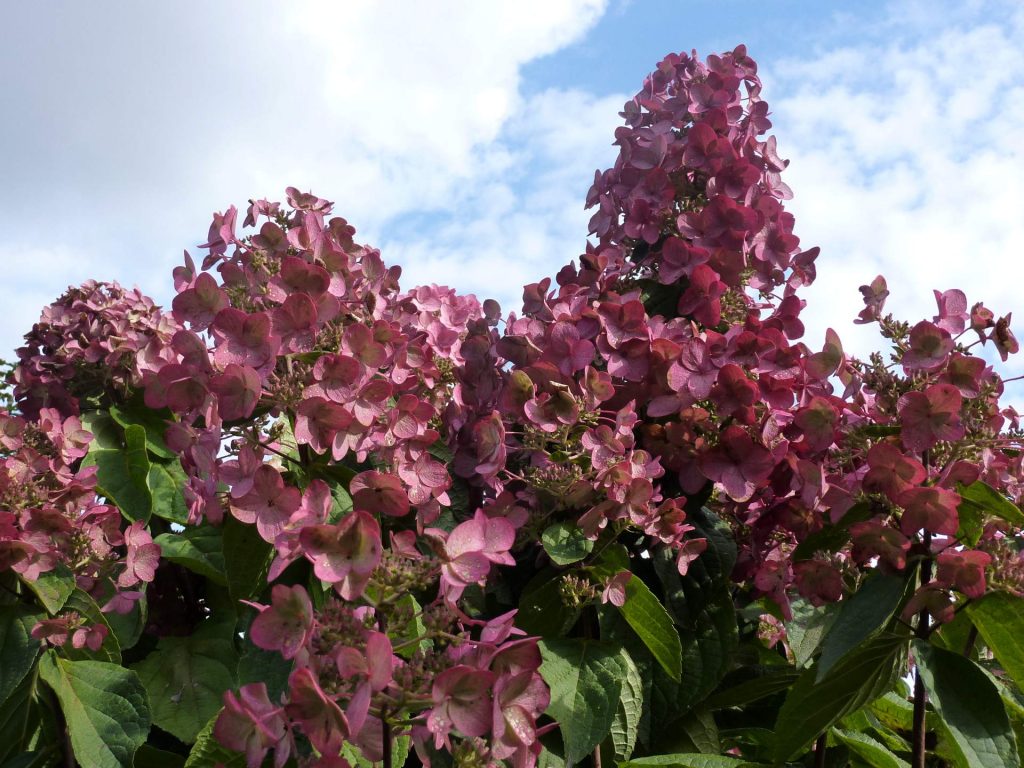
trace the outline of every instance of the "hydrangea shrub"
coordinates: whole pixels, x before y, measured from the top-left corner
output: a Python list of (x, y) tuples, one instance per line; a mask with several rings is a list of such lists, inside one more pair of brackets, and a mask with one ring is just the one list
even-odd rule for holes
[(814, 281), (818, 249), (801, 247), (756, 65), (742, 46), (721, 56), (669, 55), (623, 109), (614, 167), (596, 174), (585, 204), (594, 211), (586, 251), (551, 278), (525, 286), (520, 312), (434, 285), (402, 290), (399, 275), (325, 199), (289, 187), (283, 203), (259, 199), (215, 215), (198, 266), (189, 254), (173, 274), (176, 295), (168, 310), (112, 282), (69, 288), (27, 334), (10, 379), (15, 404), (0, 419), (0, 766), (398, 766), (747, 765), (1019, 765), (1016, 737), (1024, 725), (1022, 432), (993, 361), (1019, 351), (1009, 321), (954, 289), (936, 293), (936, 316), (910, 324), (885, 313), (885, 278), (861, 287), (865, 305), (857, 322), (876, 324), (892, 349), (861, 360), (848, 355), (831, 329), (821, 349), (803, 343), (800, 289)]

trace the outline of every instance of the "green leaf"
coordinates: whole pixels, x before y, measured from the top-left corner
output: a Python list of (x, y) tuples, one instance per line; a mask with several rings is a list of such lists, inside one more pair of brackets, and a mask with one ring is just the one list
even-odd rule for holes
[(351, 512), (353, 508), (353, 503), (352, 498), (344, 486), (338, 483), (331, 483), (330, 488), (332, 499), (332, 506), (328, 518), (328, 522), (332, 523), (336, 523)]
[(148, 692), (154, 723), (186, 743), (193, 742), (208, 720), (221, 709), (224, 692), (236, 686), (237, 654), (230, 636), (217, 637), (218, 627), (204, 628), (188, 637), (162, 637), (155, 650), (140, 662), (132, 666)]
[[(359, 749), (350, 743), (346, 742), (342, 745), (341, 756), (347, 760), (352, 767), (359, 768), (376, 768), (383, 764), (369, 761), (364, 757)], [(411, 745), (411, 739), (407, 736), (401, 736), (394, 739), (392, 747), (392, 768), (402, 768), (407, 760)]]
[(643, 680), (639, 669), (627, 651), (623, 648), (622, 655), (626, 662), (626, 673), (623, 679), (619, 703), (611, 727), (611, 735), (616, 760), (627, 760), (632, 754), (637, 740), (639, 724), (642, 714), (644, 701)]
[(715, 694), (706, 701), (706, 706), (713, 709), (720, 709), (743, 706), (792, 687), (800, 677), (800, 671), (788, 666), (781, 666), (775, 669), (769, 668), (766, 673), (747, 681), (731, 687)]
[(98, 466), (97, 485), (99, 492), (117, 506), (128, 520), (148, 522), (153, 506), (153, 498), (149, 484), (150, 463), (146, 446), (146, 433), (144, 428), (136, 425), (129, 425), (125, 430), (125, 447), (121, 449), (103, 449), (90, 451), (85, 460)]
[(571, 608), (564, 605), (561, 594), (561, 575), (548, 571), (540, 574), (528, 583), (521, 596), (515, 625), (532, 636), (560, 638), (575, 624), (580, 612), (579, 608)]
[(910, 768), (910, 764), (893, 753), (883, 744), (866, 734), (858, 731), (848, 730), (832, 729), (833, 736), (872, 768)]
[(169, 462), (154, 462), (151, 466), (148, 478), (153, 500), (152, 505), (153, 514), (165, 520), (184, 526), (188, 524), (189, 510), (183, 493), (183, 489), (187, 482), (187, 478), (178, 461)]
[(1024, 599), (1000, 592), (987, 595), (981, 601), (968, 605), (967, 612), (972, 622), (1002, 667), (1019, 687), (1024, 691)]
[(132, 768), (134, 753), (146, 740), (150, 727), (150, 713), (145, 690), (135, 673), (117, 665), (95, 661), (72, 661), (60, 658), (50, 650), (40, 661), (39, 672), (42, 679), (57, 695), (66, 721), (75, 757), (82, 768)]
[(0, 607), (0, 707), (4, 704), (32, 668), (40, 648), (40, 643), (30, 634), (33, 627), (44, 615), (21, 603)]
[(227, 586), (226, 570), (221, 529), (207, 524), (196, 527), (189, 527), (180, 533), (165, 533), (156, 537), (155, 541), (161, 548), (162, 558), (178, 564), (223, 586)]
[(767, 764), (753, 762), (740, 758), (718, 755), (712, 755), (696, 753), (681, 753), (646, 757), (640, 758), (619, 764), (618, 768), (756, 768)]
[(23, 581), (36, 596), (51, 616), (56, 614), (62, 609), (75, 588), (75, 576), (68, 567), (61, 563), (53, 570), (42, 574), (36, 581)]
[(293, 661), (284, 659), (279, 652), (260, 649), (247, 641), (247, 645), (238, 661), (238, 688), (250, 683), (263, 683), (267, 686), (268, 696), (271, 701), (279, 701), (281, 696), (288, 688), (288, 679), (293, 668)]
[(174, 459), (178, 456), (169, 449), (164, 441), (164, 436), (167, 426), (167, 421), (173, 419), (169, 410), (158, 411), (145, 407), (142, 403), (134, 404), (111, 405), (109, 409), (110, 417), (125, 429), (133, 425), (141, 426), (145, 430), (146, 447), (153, 455), (165, 459)]
[(785, 624), (788, 643), (797, 667), (802, 668), (811, 662), (836, 617), (838, 605), (834, 604), (816, 607), (806, 600), (798, 599), (791, 602), (791, 608), (793, 619)]
[(119, 614), (115, 612), (109, 612), (104, 615), (106, 622), (115, 636), (122, 652), (126, 651), (134, 647), (140, 639), (148, 619), (148, 600), (144, 594), (140, 599), (135, 601), (131, 611), (125, 614)]
[(682, 671), (682, 649), (679, 635), (666, 609), (642, 579), (634, 574), (626, 584), (626, 600), (619, 610), (636, 633), (642, 640), (671, 679), (679, 682)]
[(829, 727), (843, 717), (873, 701), (891, 689), (905, 669), (907, 640), (902, 636), (884, 635), (868, 641), (841, 658), (821, 681), (817, 682), (817, 668), (812, 666), (804, 672), (787, 697), (775, 725), (777, 740), (773, 751), (775, 760), (781, 763), (799, 752)]
[(899, 608), (907, 587), (906, 577), (876, 572), (868, 576), (857, 591), (840, 603), (838, 613), (824, 641), (818, 665), (818, 681), (822, 680), (836, 662), (853, 649), (858, 647), (866, 640), (877, 635), (884, 630)]
[(959, 654), (936, 647), (922, 641), (915, 641), (913, 646), (915, 658), (931, 703), (947, 727), (952, 740), (969, 768), (1013, 768), (1020, 765), (1015, 740), (1007, 714), (995, 685), (977, 664)]
[(81, 421), (83, 428), (92, 433), (93, 437), (91, 444), (96, 449), (109, 449), (120, 450), (123, 446), (123, 431), (106, 411), (89, 411), (81, 415)]
[(962, 499), (976, 504), (989, 514), (994, 515), (1018, 527), (1024, 526), (1024, 513), (1004, 495), (984, 482), (979, 480), (968, 486), (958, 485), (959, 492)]
[(594, 542), (587, 538), (581, 529), (573, 523), (565, 521), (553, 524), (542, 533), (541, 539), (545, 550), (553, 562), (559, 565), (567, 565), (582, 560), (593, 550)]
[(544, 660), (539, 671), (551, 690), (551, 701), (547, 711), (558, 723), (564, 740), (566, 765), (571, 767), (587, 755), (608, 735), (619, 704), (623, 682), (629, 671), (627, 662), (619, 646), (591, 640), (540, 640), (540, 649)]
[(266, 586), (266, 576), (273, 551), (273, 547), (260, 537), (255, 525), (241, 523), (229, 514), (225, 519), (222, 528), (224, 561), (228, 587), (232, 600), (250, 599)]
[(243, 768), (247, 765), (244, 753), (236, 752), (222, 747), (213, 736), (213, 730), (220, 711), (211, 717), (196, 737), (194, 744), (185, 763), (185, 768), (209, 768), (216, 765), (223, 766), (223, 768)]

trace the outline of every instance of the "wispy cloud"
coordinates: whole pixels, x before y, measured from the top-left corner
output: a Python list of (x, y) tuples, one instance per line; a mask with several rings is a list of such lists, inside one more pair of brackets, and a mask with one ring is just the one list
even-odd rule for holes
[(786, 178), (797, 196), (791, 203), (804, 244), (822, 246), (817, 282), (808, 293), (809, 338), (822, 338), (825, 326), (836, 327), (852, 349), (863, 354), (876, 344), (875, 335), (850, 323), (862, 305), (857, 287), (883, 272), (893, 292), (888, 308), (911, 322), (936, 313), (931, 289), (963, 288), (970, 301), (983, 301), (997, 313), (1013, 312), (1024, 324), (1024, 261), (1018, 255), (1024, 232), (1024, 147), (1017, 136), (1024, 116), (1024, 62), (1020, 56), (1019, 41), (1024, 38), (1024, 11), (1016, 3), (966, 3), (947, 14), (936, 14), (931, 3), (898, 3), (872, 23), (851, 24), (850, 35), (862, 38), (828, 53), (793, 58), (766, 76), (781, 152), (793, 160)]

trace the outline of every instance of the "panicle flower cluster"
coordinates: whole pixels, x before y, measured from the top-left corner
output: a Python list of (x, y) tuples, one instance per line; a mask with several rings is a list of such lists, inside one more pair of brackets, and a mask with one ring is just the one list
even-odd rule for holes
[[(541, 660), (536, 638), (525, 638), (513, 627), (512, 614), (474, 623), (443, 602), (434, 610), (413, 611), (410, 601), (355, 607), (349, 602), (332, 599), (317, 613), (302, 586), (273, 588), (271, 606), (253, 604), (260, 612), (250, 628), (253, 643), (295, 661), (281, 702), (271, 702), (264, 682), (244, 686), (237, 695), (229, 693), (213, 733), (221, 744), (246, 754), (250, 768), (261, 765), (272, 748), (276, 765), (283, 765), (295, 751), (298, 736), (309, 741), (321, 758), (312, 765), (331, 766), (346, 744), (356, 747), (367, 761), (382, 761), (385, 739), (409, 736), (426, 765), (433, 751), (444, 749), (453, 755), (467, 748), (479, 754), (486, 765), (509, 759), (519, 766), (534, 762), (541, 748), (535, 723), (549, 704), (549, 692), (538, 673)], [(423, 630), (396, 645), (382, 629), (399, 621)], [(402, 726), (385, 727), (385, 719), (400, 713)]]
[[(35, 420), (0, 412), (0, 572), (12, 570), (28, 585), (46, 589), (39, 581), (50, 575), (70, 575), (83, 596), (76, 604), (94, 602), (102, 612), (128, 613), (154, 577), (160, 550), (141, 521), (125, 526), (119, 510), (97, 498), (96, 466), (82, 464), (93, 435), (84, 429), (77, 415), (64, 417), (54, 408), (42, 408)], [(32, 635), (53, 645), (62, 645), (70, 638), (77, 649), (87, 645), (95, 651), (107, 634), (107, 626), (70, 608), (53, 618), (38, 623)]]
[(52, 304), (45, 308), (40, 319), (25, 337), (25, 345), (17, 351), (19, 361), (13, 372), (14, 394), (21, 414), (29, 418), (38, 418), (42, 408), (56, 409), (63, 416), (78, 415), (80, 400), (95, 408), (98, 399), (125, 394), (143, 383), (144, 379), (161, 365), (163, 351), (178, 328), (174, 320), (137, 289), (127, 290), (116, 283), (89, 281), (76, 288), (70, 288)]

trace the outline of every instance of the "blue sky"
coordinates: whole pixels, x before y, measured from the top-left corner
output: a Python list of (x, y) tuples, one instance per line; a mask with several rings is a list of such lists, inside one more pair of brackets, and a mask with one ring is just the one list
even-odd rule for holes
[(181, 0), (175, 4), (55, 1), (11, 5), (0, 38), (0, 143), (2, 155), (0, 256), (9, 269), (0, 324), (0, 356), (8, 357), (45, 302), (89, 276), (137, 285), (164, 303), (172, 297), (170, 271), (205, 235), (210, 213), (261, 195), (278, 200), (291, 184), (336, 201), (336, 210), (405, 271), (404, 285), (436, 281), (516, 307), (522, 284), (551, 273), (582, 250), (589, 216), (581, 207), (595, 169), (613, 163), (612, 135), (623, 103), (664, 53), (695, 48), (703, 55), (745, 43), (758, 61), (794, 199), (791, 204), (804, 245), (820, 244), (819, 283), (808, 292), (808, 344), (818, 345), (829, 325), (862, 355), (875, 345), (872, 335), (850, 323), (859, 308), (858, 286), (881, 272), (890, 277), (890, 308), (912, 320), (935, 313), (931, 288), (963, 287), (969, 298), (1023, 319), (1024, 149), (1017, 136), (1024, 121), (1024, 68), (1018, 42), (1024, 38), (1024, 11), (1013, 0), (952, 3), (701, 0), (523, 0), (519, 2), (293, 2)]

